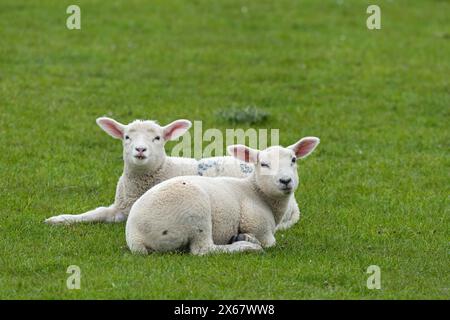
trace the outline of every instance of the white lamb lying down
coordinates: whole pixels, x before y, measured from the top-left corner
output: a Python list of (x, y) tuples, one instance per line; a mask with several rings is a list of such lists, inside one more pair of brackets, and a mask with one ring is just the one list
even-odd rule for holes
[[(136, 120), (126, 126), (112, 119), (103, 117), (97, 119), (97, 124), (106, 132), (114, 138), (122, 140), (123, 148), (124, 169), (117, 185), (114, 203), (107, 207), (100, 207), (84, 213), (74, 215), (66, 214), (50, 217), (45, 222), (51, 224), (66, 224), (82, 222), (118, 222), (126, 220), (131, 207), (137, 199), (152, 187), (161, 182), (177, 176), (195, 175), (210, 176), (220, 176), (243, 177), (249, 175), (253, 170), (253, 166), (239, 161), (232, 157), (222, 157), (206, 158), (199, 161), (191, 158), (170, 157), (166, 155), (164, 146), (167, 141), (176, 139), (185, 133), (191, 126), (191, 122), (187, 120), (177, 120), (163, 127), (152, 121), (146, 121)], [(283, 219), (283, 223), (279, 225), (279, 229), (285, 229), (298, 221), (300, 214), (295, 197), (292, 195), (287, 212)]]
[[(188, 249), (192, 253), (198, 255), (216, 252), (230, 252), (256, 250), (273, 246), (275, 242), (274, 234), (277, 226), (285, 213), (292, 195), (298, 186), (297, 158), (303, 158), (310, 154), (319, 143), (319, 138), (307, 136), (288, 148), (274, 146), (262, 151), (255, 150), (242, 145), (235, 145), (228, 147), (228, 152), (237, 158), (255, 165), (255, 171), (246, 178), (186, 176), (171, 179), (156, 185), (139, 198), (132, 207), (126, 225), (126, 239), (128, 246), (132, 252), (144, 254), (155, 251), (163, 252)], [(228, 244), (230, 240), (244, 240)]]

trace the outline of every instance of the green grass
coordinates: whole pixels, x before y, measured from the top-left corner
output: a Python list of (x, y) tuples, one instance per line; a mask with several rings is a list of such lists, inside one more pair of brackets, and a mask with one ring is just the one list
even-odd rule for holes
[[(82, 12), (82, 31), (70, 31), (65, 28), (66, 7), (74, 1), (47, 1), (1, 0), (0, 11), (0, 299), (47, 298), (172, 298), (261, 299), (344, 298), (361, 299), (450, 298), (449, 239), (449, 186), (450, 44), (449, 3), (445, 1), (376, 1), (382, 9), (382, 30), (370, 32), (365, 26), (367, 6), (374, 1), (137, 1), (76, 1)], [(163, 125), (179, 117), (203, 121), (203, 128), (231, 128), (216, 115), (227, 107), (254, 105), (271, 115), (260, 128), (280, 128), (281, 143), (287, 145), (306, 135), (320, 136), (321, 144), (316, 152), (300, 164), (301, 183), (296, 195), (302, 211), (302, 220), (289, 230), (276, 234), (277, 246), (262, 253), (197, 257), (184, 254), (132, 256), (126, 248), (123, 224), (102, 224), (53, 227), (41, 223), (47, 217), (61, 213), (79, 213), (112, 202), (116, 182), (122, 171), (121, 144), (107, 136), (95, 124), (96, 117), (107, 114), (125, 123), (136, 118), (157, 119)], [(78, 265), (82, 271), (81, 290), (66, 290), (67, 266)], [(382, 290), (366, 289), (367, 267), (374, 264), (381, 267)]]

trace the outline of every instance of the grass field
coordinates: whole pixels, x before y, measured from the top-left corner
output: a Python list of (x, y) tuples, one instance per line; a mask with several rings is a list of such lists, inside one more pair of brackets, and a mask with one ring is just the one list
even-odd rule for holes
[[(46, 1), (1, 0), (0, 11), (0, 299), (172, 298), (277, 299), (361, 299), (450, 298), (449, 213), (450, 19), (449, 1), (257, 1), (75, 1), (81, 8), (81, 30), (66, 29), (66, 9), (73, 1)], [(132, 256), (126, 248), (123, 224), (97, 224), (54, 227), (43, 224), (44, 218), (61, 213), (79, 213), (112, 202), (116, 182), (122, 171), (121, 145), (101, 131), (94, 122), (98, 116), (109, 115), (125, 123), (136, 118), (156, 119), (164, 124), (178, 118), (203, 121), (203, 128), (251, 127), (247, 123), (233, 125), (217, 116), (223, 109), (256, 106), (271, 115), (255, 128), (280, 128), (281, 143), (287, 145), (308, 134), (322, 138), (318, 150), (300, 165), (300, 186), (297, 193), (303, 219), (291, 229), (276, 234), (277, 246), (259, 254), (244, 254), (197, 257), (184, 254)], [(382, 10), (382, 30), (371, 31), (366, 28), (367, 6), (376, 2)], [(67, 266), (78, 265), (82, 271), (81, 290), (66, 289)], [(381, 290), (369, 290), (366, 286), (368, 265), (381, 267)]]

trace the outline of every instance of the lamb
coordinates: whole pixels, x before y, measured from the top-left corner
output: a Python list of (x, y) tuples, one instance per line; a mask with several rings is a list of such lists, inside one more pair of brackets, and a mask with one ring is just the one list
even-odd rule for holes
[[(97, 123), (103, 130), (114, 138), (122, 140), (123, 148), (124, 169), (116, 188), (115, 202), (111, 205), (106, 207), (99, 207), (84, 213), (74, 215), (66, 214), (50, 217), (44, 221), (49, 224), (68, 224), (82, 222), (118, 222), (125, 221), (134, 202), (150, 188), (161, 182), (177, 176), (195, 175), (208, 176), (220, 176), (243, 177), (248, 176), (254, 170), (253, 165), (236, 161), (233, 157), (220, 157), (206, 158), (198, 161), (190, 158), (172, 157), (166, 156), (164, 146), (167, 141), (176, 139), (185, 133), (191, 126), (191, 122), (183, 119), (177, 120), (163, 127), (159, 125), (154, 121), (146, 121), (136, 120), (127, 125), (122, 124), (111, 118), (102, 117), (97, 119)], [(289, 204), (289, 208), (284, 216), (283, 221), (277, 228), (282, 229), (288, 228), (299, 220), (300, 214), (294, 195), (292, 195)]]
[(132, 207), (126, 225), (126, 241), (129, 248), (133, 253), (146, 254), (150, 252), (164, 252), (182, 250), (187, 250), (196, 255), (223, 252), (255, 251), (274, 246), (276, 241), (274, 235), (277, 226), (281, 221), (288, 207), (291, 196), (298, 186), (297, 159), (306, 157), (315, 149), (320, 140), (315, 137), (305, 137), (290, 147), (273, 146), (261, 151), (241, 145), (228, 146), (228, 152), (239, 160), (254, 164), (255, 170), (247, 178), (186, 176), (170, 179), (155, 186), (138, 199)]
[(144, 192), (160, 182), (179, 175), (196, 174), (196, 163), (195, 159), (166, 157), (164, 145), (167, 141), (176, 139), (185, 133), (191, 126), (191, 122), (183, 119), (177, 120), (163, 127), (159, 125), (154, 121), (146, 120), (147, 121), (136, 120), (127, 125), (122, 124), (110, 118), (102, 117), (95, 121), (104, 131), (114, 138), (122, 140), (123, 148), (124, 169), (116, 188), (115, 202), (107, 207), (99, 207), (81, 214), (74, 215), (66, 214), (50, 217), (44, 221), (49, 224), (67, 224), (81, 222), (118, 222), (125, 221), (132, 205)]

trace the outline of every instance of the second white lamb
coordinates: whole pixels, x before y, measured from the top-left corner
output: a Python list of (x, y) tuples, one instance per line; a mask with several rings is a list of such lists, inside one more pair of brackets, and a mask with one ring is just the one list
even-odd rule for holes
[[(317, 137), (306, 137), (289, 147), (274, 146), (262, 151), (255, 150), (242, 145), (235, 145), (228, 147), (228, 152), (239, 160), (254, 164), (255, 170), (246, 178), (188, 176), (172, 178), (153, 187), (135, 202), (130, 211), (126, 226), (126, 241), (131, 251), (137, 253), (161, 252), (185, 250), (198, 255), (216, 252), (230, 252), (256, 250), (273, 246), (275, 242), (274, 234), (285, 213), (292, 195), (298, 186), (297, 159), (306, 157), (315, 149), (319, 142)], [(246, 240), (230, 243), (234, 240)]]

